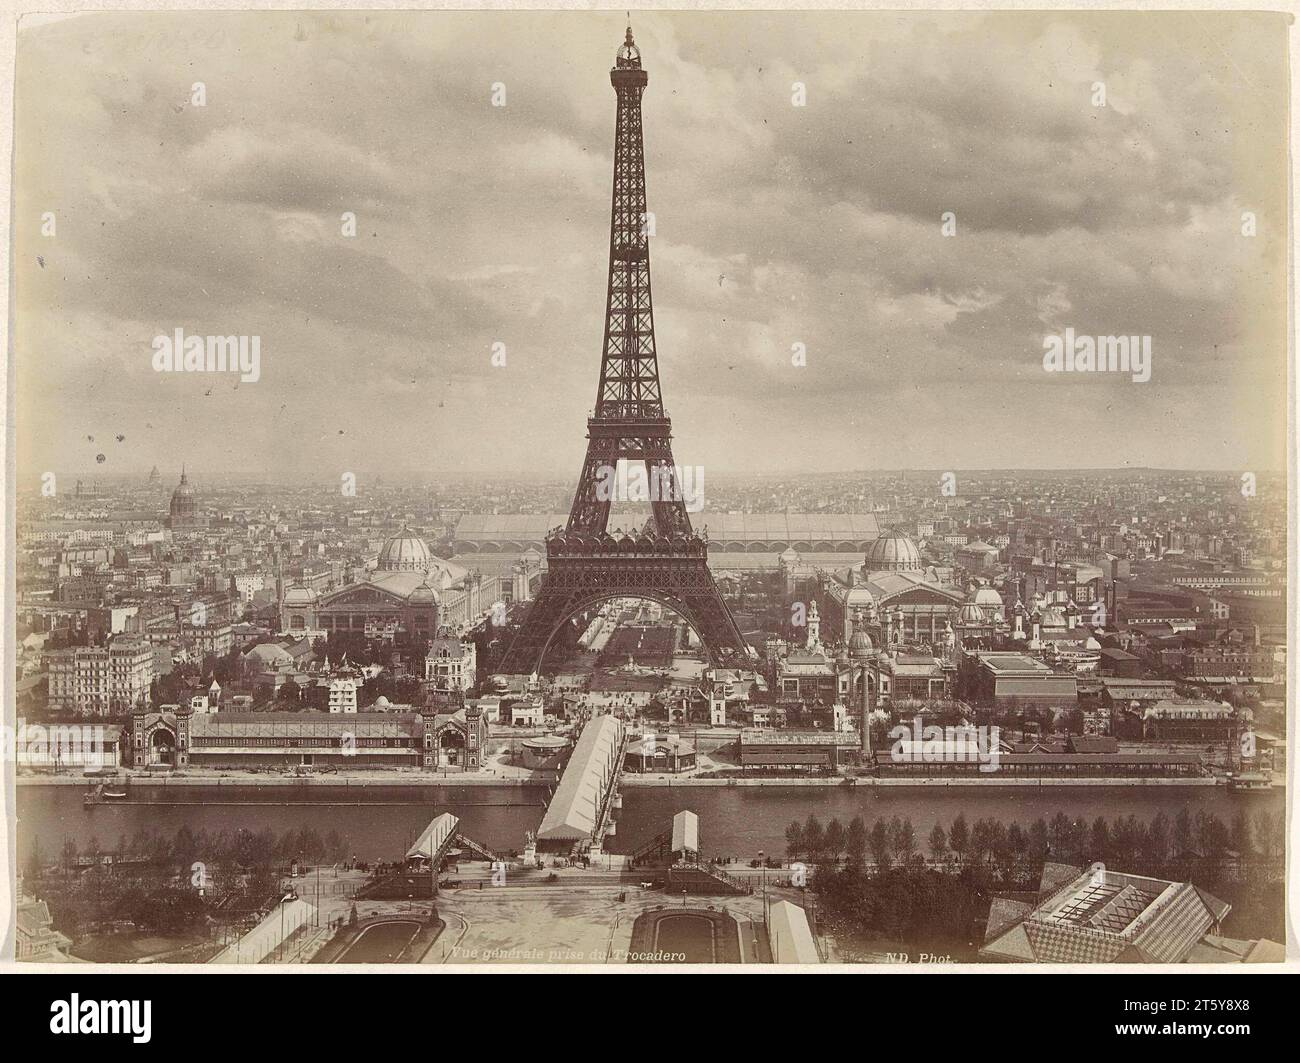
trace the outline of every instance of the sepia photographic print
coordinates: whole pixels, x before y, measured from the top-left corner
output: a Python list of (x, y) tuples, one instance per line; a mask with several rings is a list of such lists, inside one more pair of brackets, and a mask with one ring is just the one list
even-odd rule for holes
[[(6, 441), (5, 748), (7, 970), (374, 971), (1042, 971), (1291, 970), (1296, 946), (1288, 912), (1294, 434), (1291, 317), (1291, 16), (1286, 10), (685, 10), (118, 10), (23, 14), (14, 32)], [(53, 1004), (50, 1032), (148, 1038), (147, 1018), (98, 1006), (83, 993)], [(1250, 1023), (1241, 989), (1209, 1015), (1128, 994), (1126, 1022)]]

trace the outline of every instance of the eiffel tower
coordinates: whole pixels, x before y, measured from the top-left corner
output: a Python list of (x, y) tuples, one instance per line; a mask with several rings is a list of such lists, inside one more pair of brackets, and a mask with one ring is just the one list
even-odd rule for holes
[[(653, 328), (641, 100), (648, 78), (630, 27), (609, 76), (617, 96), (617, 106), (607, 306), (596, 407), (588, 422), (587, 453), (566, 527), (554, 529), (547, 536), (547, 572), (536, 600), (493, 671), (509, 675), (539, 671), (547, 647), (564, 624), (602, 601), (619, 597), (650, 598), (677, 612), (696, 631), (714, 665), (742, 664), (749, 652), (707, 566), (707, 539), (693, 531), (671, 452), (671, 423), (663, 409)], [(652, 513), (643, 529), (622, 536), (608, 533), (612, 482), (620, 459), (644, 465)]]

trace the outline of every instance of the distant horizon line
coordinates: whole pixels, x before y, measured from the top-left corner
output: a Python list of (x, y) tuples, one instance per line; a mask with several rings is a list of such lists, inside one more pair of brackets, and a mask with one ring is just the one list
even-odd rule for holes
[[(1127, 466), (1052, 466), (904, 467), (824, 471), (800, 470), (767, 470), (743, 472), (720, 472), (712, 474), (723, 479), (802, 477), (810, 478), (860, 476), (873, 477), (896, 475), (957, 473), (972, 474), (1003, 473), (1169, 473), (1238, 475), (1248, 472), (1258, 475), (1277, 475), (1287, 471), (1279, 467), (1194, 467), (1149, 465)], [(454, 477), (419, 477), (415, 474), (390, 472), (370, 473), (363, 470), (356, 475), (372, 480), (381, 478), (387, 481), (462, 483), (475, 478), (510, 481), (567, 480), (573, 478), (566, 474), (535, 474), (474, 471), (459, 473)], [(68, 473), (55, 469), (55, 474), (65, 478), (78, 479), (131, 480), (148, 479), (152, 472), (104, 472)], [(266, 480), (252, 474), (244, 475), (232, 474), (228, 470), (205, 478), (231, 482), (276, 483), (284, 481)], [(185, 472), (191, 479), (203, 466), (185, 461)], [(178, 483), (181, 473), (179, 463), (173, 472)], [(160, 478), (168, 481), (168, 474), (159, 466)], [(318, 482), (334, 482), (331, 474)], [(301, 475), (288, 478), (302, 480)]]

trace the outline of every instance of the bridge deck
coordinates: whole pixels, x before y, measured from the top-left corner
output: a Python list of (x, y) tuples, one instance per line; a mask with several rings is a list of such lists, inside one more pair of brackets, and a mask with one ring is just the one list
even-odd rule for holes
[(612, 715), (594, 717), (583, 729), (537, 832), (538, 843), (547, 849), (566, 848), (575, 843), (585, 844), (599, 838), (606, 825), (612, 791), (617, 782), (625, 740), (623, 722)]

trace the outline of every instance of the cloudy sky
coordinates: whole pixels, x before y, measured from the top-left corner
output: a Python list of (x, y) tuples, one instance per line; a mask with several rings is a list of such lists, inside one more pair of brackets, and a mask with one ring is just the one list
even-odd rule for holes
[[(637, 14), (633, 25), (650, 77), (644, 109), (658, 351), (677, 460), (718, 472), (923, 468), (1155, 466), (1272, 470), (1285, 464), (1285, 26), (1282, 15)], [(470, 471), (577, 476), (598, 370), (604, 306), (615, 97), (607, 73), (624, 30), (623, 14), (97, 14), (24, 26), (18, 52), (15, 196), (19, 475), (141, 472), (186, 461), (208, 479), (226, 472), (336, 480), (342, 471), (444, 478)], [(261, 337), (261, 380), (153, 372), (151, 338), (176, 330)], [(1150, 334), (1153, 378), (1044, 373), (1043, 337), (1070, 327), (1080, 334)], [(807, 366), (791, 365), (793, 344), (806, 345)], [(340, 232), (346, 211), (358, 217), (355, 237)], [(1242, 235), (1244, 211), (1254, 212), (1257, 236)], [(490, 363), (496, 342), (506, 344), (506, 367)], [(942, 235), (944, 212), (955, 214), (956, 236)], [(805, 85), (807, 106), (792, 105), (794, 83)], [(206, 106), (192, 105), (193, 83), (203, 82)], [(492, 106), (493, 84), (505, 86), (505, 107)]]

